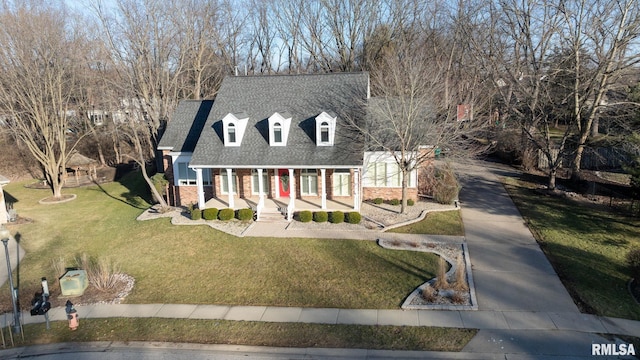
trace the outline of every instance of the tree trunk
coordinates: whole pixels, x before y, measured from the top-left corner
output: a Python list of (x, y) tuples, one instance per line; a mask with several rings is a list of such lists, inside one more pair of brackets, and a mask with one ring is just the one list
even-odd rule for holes
[(555, 190), (556, 186), (557, 170), (558, 169), (554, 166), (552, 166), (551, 168), (550, 166), (548, 181), (548, 189), (551, 190)]
[(403, 214), (406, 212), (407, 206), (407, 200), (408, 176), (408, 172), (406, 169), (402, 169), (402, 193), (401, 206), (400, 213)]

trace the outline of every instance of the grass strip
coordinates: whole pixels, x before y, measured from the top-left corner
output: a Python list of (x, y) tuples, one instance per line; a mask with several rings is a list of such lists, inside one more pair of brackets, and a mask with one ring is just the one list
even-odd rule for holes
[(432, 212), (428, 213), (424, 219), (418, 222), (404, 226), (389, 230), (389, 232), (398, 233), (420, 234), (441, 235), (464, 236), (464, 228), (461, 216), (459, 210), (454, 210), (452, 211)]
[(67, 342), (111, 341), (147, 341), (266, 346), (275, 347), (359, 348), (376, 349), (432, 351), (460, 351), (473, 337), (478, 330), (469, 329), (426, 327), (374, 326), (289, 323), (242, 322), (219, 320), (198, 320), (143, 318), (82, 319), (78, 331), (69, 331), (66, 321), (51, 322), (51, 330), (46, 330), (44, 324), (32, 324), (24, 327), (25, 341), (15, 345), (20, 346)]
[(625, 262), (626, 255), (631, 248), (640, 247), (640, 219), (627, 216), (616, 212), (606, 207), (558, 196), (543, 195), (537, 188), (536, 183), (520, 179), (507, 179), (504, 185), (567, 289), (583, 311), (600, 315), (635, 320), (640, 320), (640, 308), (627, 290), (627, 284), (632, 274)]

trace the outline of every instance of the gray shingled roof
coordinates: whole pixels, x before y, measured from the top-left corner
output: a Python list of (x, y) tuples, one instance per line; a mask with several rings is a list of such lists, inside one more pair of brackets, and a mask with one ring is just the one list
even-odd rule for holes
[(161, 139), (158, 145), (158, 149), (166, 149), (178, 152), (192, 152), (194, 149), (211, 109), (213, 104), (213, 100), (182, 100), (179, 104), (172, 115), (166, 130)]
[[(213, 106), (193, 153), (191, 166), (211, 167), (240, 166), (252, 167), (258, 165), (268, 167), (290, 166), (294, 167), (341, 166), (362, 166), (364, 147), (360, 135), (347, 125), (347, 118), (361, 119), (364, 115), (364, 107), (368, 89), (368, 73), (337, 73), (317, 75), (291, 75), (228, 77), (224, 79)], [(221, 119), (227, 114), (245, 112), (250, 118), (240, 147), (224, 147)], [(286, 111), (293, 117), (286, 147), (270, 147), (268, 137), (268, 118), (276, 112)], [(315, 119), (322, 111), (338, 115), (334, 146), (316, 146), (315, 137)]]

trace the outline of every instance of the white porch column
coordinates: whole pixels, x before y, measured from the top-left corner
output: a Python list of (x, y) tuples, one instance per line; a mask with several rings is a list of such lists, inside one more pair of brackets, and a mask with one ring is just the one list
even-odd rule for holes
[(326, 209), (326, 200), (327, 195), (326, 188), (326, 179), (325, 177), (326, 173), (326, 169), (322, 168), (320, 169), (321, 175), (321, 209)]
[(202, 168), (197, 168), (195, 169), (196, 177), (197, 192), (198, 198), (198, 208), (201, 210), (205, 208), (205, 196), (203, 186)]
[(232, 170), (231, 168), (227, 168), (226, 170), (227, 176), (228, 197), (229, 208), (234, 208), (234, 204), (233, 183)]
[(295, 196), (296, 198), (295, 189), (295, 178), (294, 169), (290, 168), (288, 169), (289, 177), (289, 192), (290, 200), (288, 205), (287, 218), (290, 222), (293, 218), (293, 212), (295, 208)]
[(259, 200), (257, 205), (256, 214), (257, 220), (259, 220), (264, 204), (263, 184), (263, 169), (259, 168), (257, 169), (258, 177), (258, 190)]
[(354, 210), (356, 211), (360, 211), (361, 200), (360, 199), (360, 182), (359, 173), (360, 175), (359, 169), (354, 169), (354, 187), (353, 192), (354, 206)]
[(259, 168), (258, 170), (257, 168), (258, 178), (258, 184), (259, 190), (258, 192), (260, 200), (263, 201), (264, 194), (263, 193), (263, 175), (263, 169)]
[(280, 170), (276, 169), (274, 171), (275, 194), (275, 198), (280, 198), (280, 184), (279, 171)]

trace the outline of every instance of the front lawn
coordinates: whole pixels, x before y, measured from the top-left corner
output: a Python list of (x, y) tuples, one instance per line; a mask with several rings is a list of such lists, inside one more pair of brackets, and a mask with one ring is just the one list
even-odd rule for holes
[(441, 235), (464, 236), (464, 228), (459, 210), (453, 210), (451, 211), (438, 211), (428, 213), (424, 219), (418, 222), (404, 226), (389, 230), (388, 232), (399, 233), (422, 234)]
[[(144, 186), (138, 176), (127, 176), (123, 181), (85, 188), (65, 189), (65, 193), (77, 193), (77, 200), (56, 205), (39, 205), (38, 200), (51, 194), (46, 190), (27, 189), (20, 183), (11, 183), (4, 188), (16, 201), (15, 206), (20, 216), (32, 219), (30, 223), (9, 226), (10, 231), (16, 235), (27, 254), (20, 264), (19, 278), (21, 290), (38, 288), (42, 277), (56, 279), (51, 267), (51, 260), (64, 257), (71, 262), (72, 257), (84, 253), (97, 257), (108, 257), (118, 262), (122, 270), (135, 278), (136, 282), (133, 292), (125, 299), (129, 303), (171, 303), (293, 306), (349, 308), (398, 308), (406, 296), (418, 286), (433, 277), (436, 270), (437, 256), (418, 252), (385, 250), (368, 241), (265, 238), (238, 238), (204, 226), (173, 226), (167, 218), (140, 222), (134, 219), (149, 205), (142, 197)], [(0, 291), (0, 298), (9, 292), (6, 284)], [(21, 293), (22, 299), (30, 299), (34, 293)]]
[(611, 211), (607, 208), (557, 196), (545, 196), (534, 189), (536, 184), (522, 180), (508, 179), (505, 186), (540, 243), (541, 247), (554, 266), (565, 286), (585, 311), (595, 313), (600, 315), (640, 320), (640, 305), (636, 304), (627, 290), (627, 283), (631, 275), (625, 264), (625, 256), (632, 247), (640, 247), (640, 219), (628, 217)]

